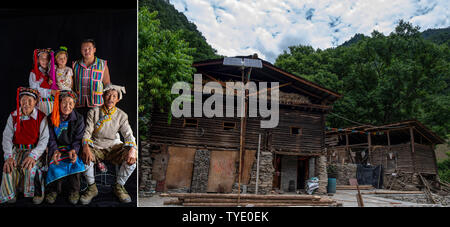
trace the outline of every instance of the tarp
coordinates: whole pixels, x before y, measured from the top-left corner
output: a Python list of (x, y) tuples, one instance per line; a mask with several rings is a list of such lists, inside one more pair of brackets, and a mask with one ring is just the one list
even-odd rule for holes
[(358, 164), (357, 167), (356, 177), (359, 185), (371, 185), (375, 188), (382, 188), (383, 184), (383, 173), (384, 169), (383, 169), (382, 165), (375, 166), (371, 166)]

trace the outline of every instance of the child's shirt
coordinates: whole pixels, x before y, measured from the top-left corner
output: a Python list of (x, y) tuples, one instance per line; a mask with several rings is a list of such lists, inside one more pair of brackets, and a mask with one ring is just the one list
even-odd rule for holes
[(56, 82), (60, 90), (72, 90), (72, 86), (73, 80), (72, 81), (73, 72), (71, 68), (66, 66), (64, 68), (60, 69), (61, 68), (56, 68)]

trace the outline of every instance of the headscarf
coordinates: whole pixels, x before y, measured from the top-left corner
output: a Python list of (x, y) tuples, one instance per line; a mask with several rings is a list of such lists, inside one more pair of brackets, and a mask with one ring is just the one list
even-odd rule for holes
[[(40, 85), (40, 87), (48, 89), (52, 89), (57, 90), (58, 88), (55, 81), (55, 69), (54, 52), (49, 48), (45, 49), (35, 49), (34, 52), (34, 65), (32, 71), (36, 76), (36, 80), (41, 80), (39, 79), (43, 78), (43, 82)], [(50, 58), (49, 63), (50, 70), (48, 76), (43, 73), (39, 70), (39, 64), (38, 57), (44, 53), (48, 53)], [(49, 82), (49, 77), (51, 78), (53, 82), (51, 86), (49, 85), (48, 80)]]
[(66, 97), (70, 97), (73, 98), (73, 99), (76, 104), (77, 98), (77, 97), (76, 93), (71, 90), (62, 90), (56, 92), (55, 98), (53, 106), (53, 110), (51, 116), (51, 120), (54, 126), (59, 127), (60, 121), (60, 110), (59, 105), (60, 101)]
[(103, 90), (103, 93), (107, 93), (105, 92), (111, 90), (115, 90), (117, 91), (119, 96), (119, 100), (121, 100), (123, 96), (123, 94), (126, 94), (126, 91), (124, 86), (115, 85), (111, 84), (109, 84), (105, 86)]

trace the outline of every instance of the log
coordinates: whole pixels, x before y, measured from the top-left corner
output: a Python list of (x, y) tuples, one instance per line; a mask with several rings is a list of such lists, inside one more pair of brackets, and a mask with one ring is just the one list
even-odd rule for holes
[[(281, 203), (300, 204), (309, 203), (322, 204), (326, 204), (336, 202), (333, 200), (329, 199), (325, 199), (317, 201), (309, 200), (261, 200), (245, 199), (241, 199), (240, 202), (243, 203)], [(185, 203), (237, 203), (237, 199), (227, 199), (207, 198), (186, 198), (182, 199)]]
[[(357, 190), (357, 186), (355, 185), (337, 185), (336, 188), (336, 190)], [(359, 190), (368, 190), (373, 189), (375, 188), (371, 185), (359, 185)]]
[(401, 191), (391, 190), (388, 190), (384, 191), (380, 191), (366, 192), (360, 193), (363, 194), (422, 194), (425, 192), (421, 191)]
[[(242, 199), (262, 199), (266, 200), (271, 199), (282, 199), (289, 200), (293, 199), (302, 200), (320, 200), (321, 198), (320, 196), (310, 195), (263, 195), (245, 194), (241, 194), (240, 197)], [(238, 194), (221, 194), (199, 193), (171, 193), (170, 192), (169, 197), (190, 198), (227, 198), (236, 199), (238, 198)]]
[[(281, 203), (242, 203), (241, 201), (240, 206), (247, 206), (262, 207), (266, 207), (287, 206), (337, 206), (340, 204), (334, 203), (325, 204), (307, 203), (301, 204)], [(192, 206), (211, 207), (209, 206), (216, 207), (236, 207), (238, 203), (183, 203), (183, 206)]]
[(183, 201), (181, 201), (178, 199), (174, 199), (172, 200), (164, 201), (163, 205), (182, 205), (183, 203)]

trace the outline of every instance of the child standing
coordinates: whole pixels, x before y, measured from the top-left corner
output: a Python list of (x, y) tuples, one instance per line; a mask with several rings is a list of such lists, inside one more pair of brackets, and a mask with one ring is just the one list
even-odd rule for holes
[(56, 57), (55, 55), (57, 65), (56, 66), (56, 83), (60, 91), (61, 90), (72, 90), (73, 84), (73, 78), (72, 80), (73, 73), (72, 68), (66, 66), (68, 58), (68, 56), (67, 47), (61, 46), (59, 50), (56, 53)]
[(56, 87), (52, 78), (54, 78), (54, 64), (53, 51), (49, 48), (47, 49), (38, 49), (34, 50), (34, 64), (33, 68), (30, 73), (29, 80), (30, 87), (39, 91), (40, 97), (38, 109), (48, 115), (52, 112), (53, 102), (53, 97), (56, 93), (55, 87)]

